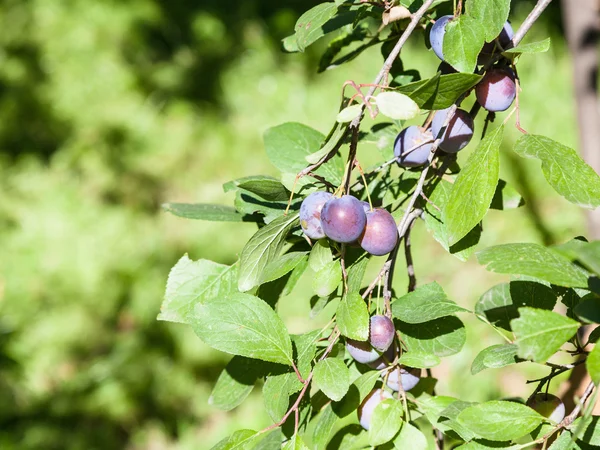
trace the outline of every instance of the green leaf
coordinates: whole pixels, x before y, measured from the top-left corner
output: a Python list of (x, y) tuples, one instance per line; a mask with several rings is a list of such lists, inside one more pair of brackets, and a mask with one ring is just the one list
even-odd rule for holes
[(443, 41), (443, 50), (444, 60), (459, 72), (471, 73), (475, 70), (477, 63), (477, 58), (484, 44), (486, 31), (482, 24), (478, 19), (463, 15), (448, 22), (446, 26), (446, 31)]
[(584, 298), (580, 303), (575, 306), (574, 311), (577, 316), (582, 322), (587, 323), (600, 323), (600, 298), (596, 297), (591, 294), (591, 298)]
[(355, 104), (346, 107), (340, 111), (336, 117), (336, 121), (340, 123), (345, 123), (350, 122), (359, 115), (362, 111), (362, 104)]
[(347, 284), (349, 293), (357, 292), (361, 289), (362, 282), (369, 260), (367, 257), (361, 257), (351, 265), (348, 269), (348, 277)]
[(295, 374), (285, 373), (267, 377), (262, 389), (262, 393), (265, 409), (270, 418), (275, 422), (280, 421), (287, 411), (290, 403), (290, 395), (294, 393), (299, 382)]
[(282, 441), (284, 440), (284, 436), (281, 428), (276, 428), (270, 432), (251, 449), (254, 450), (280, 450), (282, 445)]
[(445, 250), (462, 261), (466, 261), (473, 252), (480, 239), (482, 227), (478, 224), (463, 238), (454, 245), (449, 246), (448, 233), (447, 227), (442, 217), (442, 213), (451, 197), (452, 184), (445, 180), (440, 180), (436, 185), (432, 193), (428, 194), (431, 201), (425, 205), (425, 225), (436, 241), (440, 243)]
[(576, 258), (587, 268), (591, 271), (600, 276), (600, 241), (596, 241), (588, 243), (584, 243), (575, 250)]
[(450, 245), (457, 243), (481, 221), (487, 212), (493, 198), (499, 178), (499, 149), (502, 141), (503, 125), (487, 134), (469, 157), (458, 176), (450, 193), (450, 199), (443, 211), (442, 216), (446, 225), (448, 236), (448, 241)]
[(571, 433), (565, 430), (560, 435), (552, 444), (547, 450), (580, 450), (579, 446), (576, 445), (573, 441), (574, 441), (573, 437)]
[(283, 172), (296, 173), (308, 166), (305, 157), (319, 150), (325, 137), (323, 134), (316, 130), (300, 123), (293, 122), (289, 122), (268, 129), (264, 134), (264, 143), (267, 156), (272, 164)]
[(364, 299), (356, 292), (350, 292), (340, 303), (337, 309), (337, 323), (340, 333), (344, 336), (354, 340), (365, 341), (369, 338), (369, 313)]
[[(586, 362), (586, 366), (592, 380), (596, 386), (600, 386), (600, 347), (597, 343), (588, 356)], [(600, 434), (600, 428), (599, 431)]]
[(246, 190), (268, 201), (289, 201), (290, 193), (283, 185), (280, 181), (272, 177), (264, 176), (257, 176), (255, 177), (248, 177), (245, 179), (239, 180), (238, 187)]
[(481, 440), (473, 440), (457, 447), (453, 450), (518, 450), (522, 447), (518, 445), (511, 445), (506, 442), (497, 442), (480, 439)]
[(302, 438), (298, 434), (294, 434), (291, 439), (286, 442), (281, 448), (283, 450), (309, 450)]
[(307, 259), (308, 252), (292, 252), (283, 255), (270, 263), (265, 267), (261, 275), (260, 284), (278, 279), (295, 269), (300, 264)]
[(455, 403), (457, 399), (452, 397), (439, 395), (437, 396), (431, 396), (424, 393), (418, 401), (419, 408), (424, 413), (431, 424), (442, 432), (446, 432), (449, 428), (441, 419), (441, 413), (447, 409), (450, 405)]
[[(236, 192), (234, 203), (235, 208), (241, 213), (247, 215), (243, 217), (250, 219), (253, 214), (260, 214), (264, 216), (264, 222), (269, 223), (282, 216), (287, 208), (288, 202), (286, 201), (267, 201), (257, 195), (250, 192), (244, 189), (239, 188)], [(290, 204), (290, 209), (294, 211), (299, 209), (302, 200), (297, 198)]]
[(310, 45), (332, 30), (327, 30), (323, 27), (330, 19), (334, 17), (337, 12), (337, 6), (333, 3), (321, 3), (302, 14), (295, 24), (296, 39), (298, 50), (302, 52)]
[(285, 239), (290, 230), (298, 222), (298, 213), (285, 216), (281, 216), (262, 228), (258, 230), (246, 244), (240, 257), (240, 263), (238, 285), (239, 291), (248, 291), (259, 284), (264, 269), (273, 261), (277, 258), (281, 251), (285, 242)]
[(520, 193), (505, 181), (501, 179), (499, 179), (494, 196), (490, 205), (490, 209), (505, 210), (514, 209), (524, 205), (525, 203), (523, 198)]
[(437, 356), (433, 354), (414, 352), (404, 352), (399, 359), (399, 363), (406, 366), (418, 368), (429, 368), (437, 366), (441, 363), (441, 359)]
[(508, 283), (503, 283), (493, 287), (483, 294), (477, 302), (475, 308), (476, 315), (483, 316), (491, 323), (496, 326), (504, 329), (510, 331), (510, 321), (519, 316), (518, 308), (527, 306), (542, 309), (552, 310), (558, 299), (558, 294), (549, 287), (543, 284), (531, 281), (522, 281), (519, 280)]
[(169, 203), (162, 204), (164, 210), (180, 217), (191, 219), (224, 222), (243, 222), (243, 215), (238, 213), (234, 208), (222, 205), (206, 204)]
[(325, 449), (332, 431), (338, 419), (338, 417), (333, 410), (331, 402), (319, 413), (319, 414), (313, 433), (312, 438), (313, 448), (320, 449)]
[(471, 373), (474, 375), (488, 368), (498, 368), (517, 363), (518, 361), (516, 357), (518, 349), (517, 345), (511, 344), (502, 344), (500, 345), (493, 345), (482, 350), (475, 358), (471, 367)]
[(444, 410), (439, 413), (440, 417), (438, 422), (456, 432), (460, 437), (466, 441), (469, 441), (478, 436), (470, 430), (464, 427), (457, 419), (460, 413), (474, 404), (475, 403), (457, 400), (446, 407)]
[(318, 296), (323, 297), (327, 296), (337, 289), (342, 280), (342, 275), (340, 263), (337, 261), (332, 261), (327, 264), (317, 272), (316, 272), (312, 281), (313, 290)]
[[(588, 419), (578, 418), (571, 426), (567, 427), (581, 440), (578, 443), (584, 442), (596, 448), (600, 445), (600, 416), (592, 416)], [(590, 447), (586, 446), (582, 448), (586, 450)]]
[(222, 296), (226, 296), (237, 291), (238, 263), (229, 266), (220, 264), (207, 260), (192, 261), (186, 253), (171, 270), (167, 282), (165, 297), (161, 306), (161, 310), (157, 318), (161, 320), (183, 323), (189, 323), (188, 316), (193, 310), (195, 305), (207, 300)]
[(417, 116), (420, 111), (418, 105), (408, 96), (399, 92), (389, 91), (378, 94), (375, 98), (376, 104), (380, 112), (387, 117), (396, 120), (408, 120)]
[(394, 447), (398, 450), (403, 450), (407, 449), (414, 450), (427, 450), (428, 446), (427, 439), (421, 431), (410, 423), (407, 422), (402, 425), (400, 432), (393, 441)]
[(315, 272), (319, 271), (325, 267), (333, 261), (333, 255), (331, 250), (329, 246), (329, 242), (325, 239), (321, 239), (316, 242), (312, 248), (308, 259), (308, 263), (310, 268)]
[(525, 359), (529, 359), (538, 362), (544, 362), (551, 356), (567, 341), (576, 333), (580, 325), (579, 323), (569, 318), (557, 313), (535, 308), (525, 307), (519, 309), (520, 318), (511, 321), (511, 327), (516, 337), (516, 343), (518, 347), (518, 356)]
[(440, 357), (449, 356), (458, 353), (462, 348), (466, 340), (466, 334), (464, 325), (456, 316), (448, 316), (427, 322), (416, 324), (412, 324), (401, 322), (397, 328), (400, 332), (409, 352), (414, 352), (428, 354), (433, 354)]
[(249, 450), (254, 443), (257, 437), (257, 433), (252, 430), (245, 429), (243, 430), (239, 430), (235, 432), (231, 435), (225, 438), (210, 449), (212, 450)]
[(399, 400), (393, 399), (386, 399), (377, 405), (374, 410), (371, 418), (370, 427), (368, 431), (368, 435), (369, 443), (373, 446), (383, 445), (393, 439), (400, 429), (402, 425), (403, 409), (402, 404)]
[(511, 48), (504, 51), (503, 54), (510, 54), (533, 53), (539, 53), (546, 52), (550, 49), (551, 41), (550, 37), (543, 40), (525, 44), (522, 44), (516, 47)]
[(342, 401), (334, 405), (334, 411), (338, 417), (342, 418), (356, 411), (359, 406), (372, 390), (380, 376), (379, 371), (372, 370), (365, 373), (358, 377), (350, 386), (347, 393)]
[(428, 322), (442, 317), (449, 316), (456, 312), (467, 312), (469, 311), (459, 306), (454, 302), (448, 299), (440, 285), (434, 282), (418, 288), (414, 291), (407, 294), (399, 298), (392, 303), (392, 312), (393, 316), (405, 322), (413, 324)]
[(466, 14), (477, 20), (483, 25), (485, 38), (486, 42), (491, 42), (499, 36), (509, 15), (510, 7), (510, 0), (489, 0), (485, 1), (475, 0), (466, 0), (465, 7)]
[(197, 305), (190, 317), (190, 322), (196, 334), (206, 343), (215, 349), (236, 355), (289, 365), (292, 363), (292, 346), (290, 338), (284, 324), (275, 312), (263, 301), (251, 295), (239, 293), (224, 297), (218, 297)]
[(335, 401), (341, 400), (348, 391), (350, 384), (350, 373), (348, 368), (340, 358), (327, 358), (315, 364), (313, 381), (316, 388), (321, 390), (326, 396)]
[(588, 277), (585, 271), (573, 264), (565, 257), (557, 251), (542, 246), (538, 244), (522, 243), (516, 244), (506, 244), (490, 247), (477, 253), (477, 257), (480, 264), (485, 265), (487, 270), (500, 273), (525, 275), (546, 281), (560, 286), (571, 287), (588, 287)]
[(218, 378), (209, 398), (208, 403), (224, 411), (228, 411), (238, 406), (245, 400), (252, 390), (257, 380), (260, 376), (259, 363), (255, 360), (238, 356), (234, 356), (229, 362)]
[(406, 94), (414, 100), (420, 108), (431, 110), (438, 110), (447, 108), (453, 105), (457, 99), (481, 80), (481, 75), (461, 73), (456, 74), (438, 75), (430, 79), (415, 82), (396, 88), (397, 92)]
[(542, 171), (547, 181), (554, 189), (558, 193), (572, 203), (588, 208), (595, 208), (600, 206), (600, 176), (587, 164), (581, 158), (576, 151), (545, 136), (527, 134), (521, 136), (516, 143), (514, 149), (517, 154), (523, 157), (540, 159), (542, 163)]
[(600, 326), (598, 326), (590, 333), (589, 338), (589, 342), (591, 343), (595, 343), (599, 341), (600, 339)]
[(505, 401), (491, 401), (476, 405), (465, 409), (459, 414), (457, 419), (463, 426), (472, 431), (478, 436), (495, 441), (507, 441), (518, 438), (534, 430), (538, 425), (544, 421), (543, 417), (532, 409), (520, 403)]

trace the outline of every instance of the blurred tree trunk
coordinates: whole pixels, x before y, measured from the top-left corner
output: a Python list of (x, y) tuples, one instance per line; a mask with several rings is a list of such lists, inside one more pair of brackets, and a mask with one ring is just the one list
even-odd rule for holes
[[(600, 98), (598, 94), (598, 81), (600, 26), (600, 0), (562, 0), (563, 18), (567, 40), (571, 55), (573, 70), (574, 91), (576, 99), (580, 146), (583, 158), (600, 174)], [(575, 397), (579, 398), (591, 380), (584, 365), (579, 365), (571, 373), (568, 382), (564, 383), (559, 393), (569, 412), (574, 406)], [(587, 212), (588, 234), (590, 239), (600, 239), (600, 208)], [(587, 337), (591, 331), (590, 327), (584, 327), (581, 331), (583, 343), (587, 341)], [(600, 413), (600, 403), (594, 409), (594, 414)]]
[[(574, 88), (577, 106), (580, 145), (583, 158), (600, 174), (600, 99), (598, 95), (598, 81), (600, 22), (600, 0), (562, 0), (563, 19), (565, 27), (568, 45), (571, 53), (573, 69)], [(589, 239), (600, 239), (600, 207), (593, 211), (587, 213)]]

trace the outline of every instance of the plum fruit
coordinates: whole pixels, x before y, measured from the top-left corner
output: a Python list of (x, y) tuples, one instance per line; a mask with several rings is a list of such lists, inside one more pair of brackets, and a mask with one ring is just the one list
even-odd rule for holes
[[(467, 111), (460, 109), (456, 109), (450, 120), (446, 129), (439, 143), (439, 148), (448, 153), (456, 153), (465, 147), (470, 141), (473, 135), (474, 129), (474, 123), (472, 118)], [(449, 108), (435, 113), (432, 122), (431, 129), (433, 137), (437, 138), (441, 129), (446, 121)]]
[(321, 212), (321, 220), (322, 228), (326, 236), (334, 241), (342, 243), (350, 243), (356, 241), (361, 235), (365, 228), (367, 219), (363, 206), (359, 200), (349, 195), (345, 195), (340, 198), (333, 198), (326, 202)]
[[(502, 49), (506, 49), (509, 44), (513, 38), (514, 34), (513, 28), (510, 23), (506, 21), (502, 30), (499, 35), (496, 39)], [(489, 42), (484, 45), (481, 53), (486, 54), (493, 54), (496, 50), (496, 46), (495, 42)]]
[(418, 126), (411, 126), (402, 130), (395, 139), (394, 148), (394, 154), (397, 159), (399, 164), (404, 167), (414, 167), (422, 165), (427, 162), (431, 151), (433, 140), (431, 132)]
[(370, 320), (370, 334), (369, 341), (372, 347), (380, 352), (385, 352), (391, 345), (395, 336), (395, 328), (391, 319), (383, 315), (373, 315)]
[(446, 24), (454, 17), (451, 15), (445, 15), (436, 20), (430, 31), (429, 35), (431, 47), (434, 52), (439, 59), (444, 60), (443, 51), (443, 41), (446, 30)]
[(323, 231), (321, 223), (321, 212), (326, 202), (332, 199), (333, 195), (327, 192), (321, 191), (317, 191), (307, 196), (302, 202), (299, 215), (301, 228), (307, 237), (317, 240), (324, 238), (325, 234)]
[(514, 100), (516, 95), (516, 86), (514, 73), (509, 68), (495, 68), (488, 71), (483, 78), (477, 85), (475, 89), (477, 100), (481, 106), (487, 110), (492, 112), (501, 111), (508, 109)]
[(398, 232), (395, 221), (391, 214), (385, 209), (378, 208), (366, 211), (366, 225), (363, 233), (359, 238), (358, 242), (363, 249), (372, 255), (381, 256), (391, 252), (396, 246), (398, 239)]
[(527, 405), (545, 417), (556, 423), (560, 423), (565, 417), (565, 406), (561, 399), (551, 394), (543, 393), (537, 393), (535, 396), (528, 400)]
[(392, 395), (386, 391), (379, 389), (374, 389), (367, 395), (361, 404), (358, 409), (358, 417), (360, 424), (365, 430), (369, 430), (372, 416), (375, 409), (381, 402), (387, 399), (391, 399)]
[(346, 339), (346, 348), (348, 352), (354, 360), (360, 363), (367, 364), (373, 362), (378, 359), (381, 355), (377, 350), (373, 348), (369, 342), (365, 341), (359, 341), (351, 339)]
[(404, 391), (408, 391), (412, 389), (416, 386), (420, 379), (421, 370), (419, 369), (400, 366), (390, 371), (387, 380), (387, 386), (394, 391), (399, 391), (399, 376), (400, 378), (400, 382)]

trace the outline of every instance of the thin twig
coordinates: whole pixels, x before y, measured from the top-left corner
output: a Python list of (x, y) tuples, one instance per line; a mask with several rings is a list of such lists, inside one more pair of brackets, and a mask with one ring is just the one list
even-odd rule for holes
[(560, 422), (559, 427), (565, 427), (571, 425), (577, 417), (581, 410), (583, 406), (591, 394), (594, 387), (594, 383), (590, 382), (586, 388), (581, 398), (571, 413), (567, 416)]
[(515, 34), (512, 40), (512, 46), (509, 44), (506, 48), (512, 48), (518, 46), (518, 45), (545, 9), (551, 2), (551, 0), (539, 0), (536, 5), (527, 17)]
[(404, 246), (406, 263), (407, 265), (408, 285), (407, 292), (413, 292), (416, 287), (416, 277), (412, 257), (411, 248), (410, 233), (415, 222), (414, 223), (414, 219), (409, 226), (406, 232), (404, 239)]

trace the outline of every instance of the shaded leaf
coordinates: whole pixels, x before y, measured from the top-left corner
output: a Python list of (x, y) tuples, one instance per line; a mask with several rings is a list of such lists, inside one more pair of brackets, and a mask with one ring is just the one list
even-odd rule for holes
[(334, 427), (338, 419), (338, 417), (333, 410), (332, 405), (328, 404), (319, 414), (313, 433), (312, 438), (313, 447), (317, 449), (325, 448)]
[(296, 268), (300, 264), (307, 259), (307, 252), (292, 252), (283, 255), (268, 264), (264, 269), (261, 275), (260, 284), (278, 279), (285, 275)]
[[(600, 386), (600, 347), (597, 343), (594, 348), (591, 352), (587, 358), (586, 362), (586, 366), (592, 380), (596, 386)], [(599, 437), (599, 443), (600, 441), (600, 426), (598, 431)]]
[(451, 316), (441, 318), (428, 322), (417, 324), (411, 324), (402, 322), (396, 327), (400, 332), (409, 352), (414, 352), (428, 354), (433, 354), (440, 357), (449, 356), (459, 352), (464, 345), (466, 338), (466, 333), (464, 325), (457, 317)]
[(334, 17), (337, 12), (337, 5), (334, 3), (321, 3), (302, 14), (295, 24), (295, 29), (297, 46), (298, 50), (302, 52), (307, 47), (322, 37), (329, 32), (323, 27), (330, 19)]
[(234, 356), (229, 362), (218, 378), (209, 398), (208, 403), (224, 411), (228, 411), (236, 407), (243, 402), (253, 389), (257, 380), (261, 375), (260, 362), (247, 358), (239, 356)]

